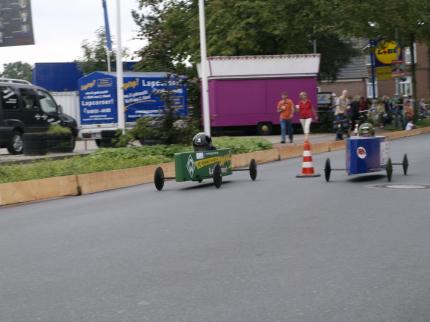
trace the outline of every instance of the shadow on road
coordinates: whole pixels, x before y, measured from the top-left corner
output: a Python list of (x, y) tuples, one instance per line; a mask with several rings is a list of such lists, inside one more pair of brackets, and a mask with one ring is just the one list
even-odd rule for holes
[[(206, 181), (208, 182), (200, 183), (200, 184), (196, 182), (196, 185), (180, 189), (180, 190), (184, 191), (198, 189), (208, 188), (210, 187), (216, 189), (213, 182), (211, 181)], [(226, 184), (230, 184), (232, 182), (230, 181), (223, 181), (222, 184), (221, 188), (222, 190), (222, 186)]]
[(362, 182), (375, 181), (384, 178), (386, 178), (386, 175), (384, 174), (374, 174), (370, 175), (365, 175), (357, 177), (352, 178), (347, 181), (356, 182)]

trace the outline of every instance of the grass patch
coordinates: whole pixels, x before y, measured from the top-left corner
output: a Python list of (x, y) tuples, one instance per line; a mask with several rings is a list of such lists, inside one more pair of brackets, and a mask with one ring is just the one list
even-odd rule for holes
[(394, 126), (395, 125), (389, 124), (385, 126), (384, 129), (386, 131), (400, 131), (403, 130), (399, 128)]
[(418, 120), (415, 125), (416, 125), (417, 128), (420, 128), (430, 126), (430, 118), (425, 118), (427, 119)]
[[(193, 148), (187, 145), (157, 145), (155, 146), (149, 146), (106, 149), (99, 149), (94, 153), (87, 156), (79, 156), (61, 160), (50, 160), (36, 161), (31, 163), (0, 166), (0, 183), (14, 182), (60, 176), (74, 175), (113, 170), (130, 168), (173, 161), (174, 153), (189, 151)], [(272, 148), (272, 144), (267, 140), (259, 138), (238, 138), (222, 137), (213, 139), (215, 147), (231, 148), (234, 154), (263, 150)]]

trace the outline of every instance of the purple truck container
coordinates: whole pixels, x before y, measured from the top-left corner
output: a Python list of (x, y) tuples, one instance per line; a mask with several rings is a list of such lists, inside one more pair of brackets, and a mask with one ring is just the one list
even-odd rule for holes
[[(276, 110), (277, 104), (281, 97), (282, 92), (286, 91), (296, 106), (299, 101), (299, 92), (306, 91), (316, 111), (317, 103), (317, 75), (319, 68), (319, 55), (283, 55), (281, 56), (252, 56), (230, 57), (212, 57), (208, 59), (209, 81), (209, 104), (211, 124), (213, 128), (225, 127), (256, 126), (259, 132), (267, 134), (267, 130), (271, 131), (273, 125), (279, 125), (279, 115)], [(295, 112), (294, 123), (299, 123), (299, 115)]]

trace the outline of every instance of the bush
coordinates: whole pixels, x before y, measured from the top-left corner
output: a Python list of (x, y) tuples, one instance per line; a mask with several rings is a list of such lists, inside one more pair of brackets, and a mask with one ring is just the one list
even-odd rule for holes
[(122, 147), (130, 145), (134, 140), (138, 140), (143, 144), (147, 141), (155, 141), (161, 144), (186, 144), (190, 142), (192, 138), (198, 131), (198, 127), (195, 121), (190, 116), (182, 117), (178, 114), (178, 111), (174, 104), (174, 97), (172, 91), (164, 90), (159, 92), (160, 97), (164, 102), (165, 107), (161, 112), (160, 116), (156, 116), (152, 117), (146, 116), (138, 119), (134, 128), (128, 131), (118, 139), (117, 146)]
[(232, 149), (232, 153), (235, 154), (251, 152), (261, 150), (271, 149), (273, 144), (265, 139), (261, 138), (242, 138), (220, 137), (217, 138), (213, 138), (213, 145), (218, 148), (228, 148)]
[(47, 134), (50, 135), (67, 135), (72, 134), (71, 129), (67, 127), (62, 126), (58, 124), (50, 124), (48, 128)]

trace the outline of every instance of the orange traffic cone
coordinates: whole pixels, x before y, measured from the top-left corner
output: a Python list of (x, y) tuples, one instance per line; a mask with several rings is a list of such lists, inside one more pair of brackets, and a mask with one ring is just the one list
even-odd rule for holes
[(305, 140), (304, 145), (303, 158), (302, 169), (302, 173), (297, 175), (296, 177), (300, 178), (309, 177), (318, 177), (321, 175), (315, 173), (312, 160), (311, 148), (310, 144), (308, 140)]

